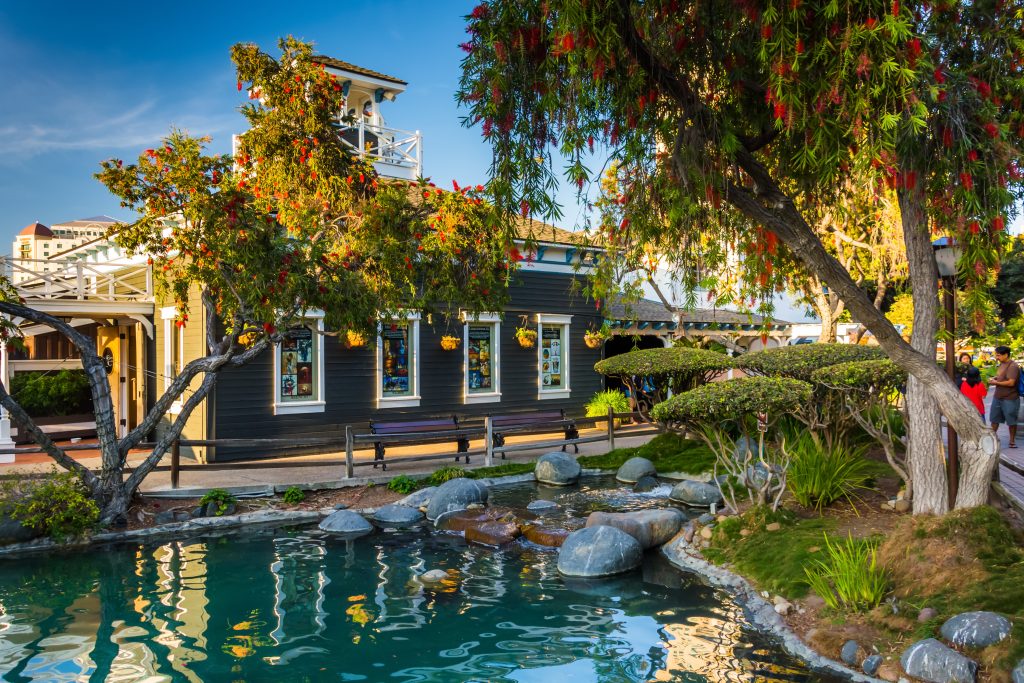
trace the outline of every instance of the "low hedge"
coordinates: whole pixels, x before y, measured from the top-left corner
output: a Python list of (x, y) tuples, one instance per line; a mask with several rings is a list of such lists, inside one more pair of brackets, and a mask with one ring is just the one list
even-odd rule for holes
[(905, 385), (907, 378), (907, 372), (889, 359), (846, 362), (820, 368), (812, 373), (811, 378), (812, 382), (836, 389), (862, 391), (886, 391)]
[(652, 412), (655, 419), (661, 422), (677, 422), (685, 424), (719, 424), (725, 422), (734, 422), (746, 416), (764, 412), (772, 419), (794, 411), (810, 400), (813, 392), (810, 384), (797, 379), (774, 377), (748, 377), (706, 384), (686, 393), (677, 395), (655, 406)]
[(738, 366), (750, 374), (777, 377), (786, 377), (813, 383), (813, 376), (816, 371), (822, 368), (844, 363), (886, 359), (886, 354), (880, 348), (846, 344), (813, 343), (772, 348), (747, 354), (739, 359)]
[(694, 379), (706, 381), (719, 372), (727, 370), (732, 367), (731, 359), (723, 354), (702, 349), (679, 347), (637, 350), (614, 356), (598, 362), (595, 366), (595, 370), (602, 375), (614, 377), (651, 376), (658, 378), (670, 378), (683, 384), (690, 384)]

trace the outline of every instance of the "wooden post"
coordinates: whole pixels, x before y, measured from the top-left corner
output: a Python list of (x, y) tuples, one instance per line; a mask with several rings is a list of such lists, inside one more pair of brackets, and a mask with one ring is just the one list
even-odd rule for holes
[(171, 468), (170, 472), (171, 484), (171, 488), (175, 489), (179, 488), (180, 462), (180, 439), (176, 438), (172, 443), (171, 448)]
[(485, 467), (491, 467), (493, 463), (493, 426), (491, 416), (487, 416), (485, 419)]
[(346, 425), (345, 433), (346, 435), (346, 478), (352, 479), (354, 475), (353, 448), (353, 438), (351, 425)]
[(610, 451), (615, 449), (614, 422), (614, 408), (610, 406), (608, 407), (607, 430), (609, 449)]
[[(945, 345), (946, 359), (945, 364), (947, 373), (951, 381), (955, 381), (955, 300), (954, 296), (955, 284), (955, 279), (951, 277), (942, 278), (945, 316), (945, 330), (947, 334)], [(958, 453), (958, 436), (951, 423), (947, 419), (947, 477), (949, 501), (949, 510), (954, 508), (958, 491), (959, 464)]]

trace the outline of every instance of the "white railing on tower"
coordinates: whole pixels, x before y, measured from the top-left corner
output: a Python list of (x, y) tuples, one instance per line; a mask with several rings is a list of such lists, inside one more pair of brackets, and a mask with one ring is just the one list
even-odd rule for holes
[(353, 123), (343, 122), (338, 125), (339, 135), (344, 145), (360, 156), (369, 157), (381, 175), (412, 179), (422, 176), (422, 136), (419, 131), (407, 131), (371, 124), (361, 120)]
[(25, 299), (60, 300), (126, 301), (153, 302), (153, 282), (151, 266), (145, 263), (125, 261), (90, 262), (76, 259), (61, 260), (55, 259), (27, 259), (18, 257), (2, 256), (0, 260), (1, 271), (13, 284), (19, 295)]

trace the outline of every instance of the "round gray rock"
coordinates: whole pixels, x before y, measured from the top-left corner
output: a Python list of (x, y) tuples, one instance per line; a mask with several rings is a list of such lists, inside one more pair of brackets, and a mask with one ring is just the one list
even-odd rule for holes
[(634, 483), (646, 476), (653, 476), (657, 474), (654, 464), (648, 459), (641, 457), (633, 457), (624, 462), (617, 471), (616, 478), (619, 482)]
[(1021, 660), (1013, 670), (1012, 673), (1012, 683), (1024, 683), (1024, 660)]
[(627, 533), (636, 539), (645, 550), (665, 543), (677, 534), (686, 516), (678, 509), (663, 509), (661, 510), (645, 510), (622, 513), (594, 512), (589, 515), (586, 525), (590, 527), (605, 525), (614, 527)]
[(319, 527), (322, 531), (334, 534), (352, 537), (356, 537), (368, 534), (373, 531), (373, 526), (363, 517), (357, 513), (349, 510), (340, 510), (332, 513), (320, 522)]
[(905, 672), (911, 676), (933, 683), (974, 683), (978, 667), (976, 663), (932, 637), (915, 643), (905, 650), (901, 656), (900, 663)]
[(441, 515), (466, 509), (473, 503), (485, 504), (488, 499), (488, 487), (475, 480), (463, 478), (457, 478), (444, 483), (438, 487), (431, 497), (427, 508), (426, 517), (432, 521), (437, 520)]
[(631, 535), (614, 527), (608, 526), (591, 526), (570, 533), (559, 550), (557, 567), (560, 573), (568, 576), (585, 577), (595, 577), (608, 576), (627, 572), (637, 568), (642, 564), (643, 551), (639, 542)]
[(859, 644), (853, 640), (848, 640), (843, 645), (840, 652), (840, 657), (843, 662), (853, 667), (859, 661), (860, 648)]
[(6, 516), (0, 516), (0, 545), (22, 542), (34, 539), (40, 535), (30, 528), (23, 525), (18, 521)]
[(423, 573), (418, 577), (422, 583), (437, 583), (443, 581), (448, 578), (449, 574), (445, 571), (440, 569), (434, 569)]
[(431, 486), (414, 492), (396, 502), (395, 504), (417, 509), (427, 507), (437, 487)]
[(670, 499), (687, 505), (705, 507), (715, 504), (721, 503), (722, 499), (721, 493), (716, 484), (685, 480), (674, 486), (669, 495)]
[(579, 479), (581, 472), (581, 467), (574, 457), (560, 451), (546, 453), (538, 459), (535, 469), (535, 477), (537, 481), (545, 484), (561, 486), (575, 484)]
[(941, 634), (948, 641), (956, 645), (979, 648), (997, 644), (1007, 637), (1011, 630), (1011, 624), (1009, 620), (1002, 616), (993, 612), (985, 611), (976, 611), (956, 615), (945, 622), (941, 628)]
[(661, 486), (661, 484), (654, 476), (648, 475), (644, 475), (637, 480), (633, 487), (632, 491), (639, 493), (644, 493), (653, 491)]
[(396, 504), (392, 504), (381, 507), (372, 514), (368, 516), (371, 522), (380, 527), (386, 527), (397, 528), (412, 526), (422, 521), (424, 517), (422, 513), (416, 508)]
[(553, 511), (561, 507), (553, 501), (547, 500), (534, 500), (529, 503), (526, 509), (532, 512), (541, 513)]
[(865, 658), (861, 665), (863, 672), (869, 676), (874, 676), (883, 662), (882, 656), (876, 654)]

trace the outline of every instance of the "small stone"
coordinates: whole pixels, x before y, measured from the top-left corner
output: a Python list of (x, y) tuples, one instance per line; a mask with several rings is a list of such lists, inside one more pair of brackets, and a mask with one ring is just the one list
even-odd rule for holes
[(770, 598), (770, 593), (767, 591), (761, 591), (761, 596), (766, 599)]
[(705, 549), (709, 548), (711, 544), (709, 540), (702, 540), (701, 545), (701, 547)]
[(541, 513), (552, 511), (558, 509), (559, 505), (553, 501), (547, 500), (534, 500), (529, 503), (526, 509), (532, 512)]
[(809, 609), (813, 609), (817, 610), (823, 608), (825, 605), (825, 600), (816, 594), (810, 593), (804, 600), (804, 605)]
[(806, 614), (806, 610), (803, 608), (798, 608), (797, 610), (798, 614), (802, 615)]
[(917, 619), (919, 623), (924, 623), (933, 619), (938, 615), (937, 611), (933, 608), (929, 607), (925, 607), (920, 610)]
[(635, 483), (632, 490), (637, 493), (645, 493), (653, 491), (659, 488), (661, 484), (654, 476), (648, 475), (644, 475)]
[(513, 522), (494, 521), (484, 523), (464, 530), (465, 538), (467, 542), (475, 543), (495, 547), (499, 547), (512, 542), (521, 535), (519, 525)]
[(896, 499), (899, 500), (904, 500), (906, 497), (906, 490), (904, 489), (900, 489), (897, 494)]
[(1011, 630), (1011, 624), (1009, 620), (1001, 615), (988, 611), (977, 611), (959, 614), (946, 621), (941, 628), (942, 637), (955, 645), (976, 648), (982, 648), (997, 644), (1007, 637)]
[(744, 528), (739, 531), (741, 537), (746, 537), (750, 535), (751, 535), (752, 531), (750, 529)]
[(875, 654), (868, 657), (863, 660), (861, 667), (864, 673), (869, 676), (875, 676), (879, 668), (883, 662), (883, 658), (879, 655)]
[(688, 543), (692, 542), (693, 539), (696, 532), (696, 528), (691, 522), (683, 531), (683, 536), (684, 540)]
[(332, 513), (320, 522), (319, 527), (322, 531), (350, 537), (357, 537), (373, 532), (373, 526), (363, 517), (357, 513), (349, 510), (340, 510)]
[(894, 504), (894, 511), (901, 513), (909, 512), (911, 508), (911, 504), (910, 501), (903, 499), (897, 499)]
[(722, 522), (728, 519), (729, 517), (728, 515), (722, 514), (718, 514), (716, 518), (717, 522)]
[(880, 509), (884, 511), (889, 511), (894, 510), (894, 501), (885, 501), (880, 504)]
[(781, 529), (781, 524), (778, 522), (774, 522), (766, 525), (765, 529), (772, 532), (777, 531)]
[(893, 663), (885, 662), (880, 665), (875, 674), (877, 677), (887, 681), (896, 682), (901, 677), (899, 668)]
[(776, 595), (772, 600), (772, 601), (774, 605), (778, 605), (784, 603), (788, 603), (788, 600), (782, 596), (780, 595)]
[(154, 520), (155, 524), (160, 525), (173, 523), (176, 521), (175, 516), (173, 511), (165, 511), (157, 514)]
[(473, 503), (468, 504), (466, 509), (473, 510), (483, 509), (485, 507), (482, 503), (475, 502)]
[(446, 571), (439, 569), (435, 569), (433, 570), (429, 570), (418, 577), (423, 583), (438, 583), (450, 577)]
[(708, 540), (712, 539), (713, 535), (713, 527), (709, 526), (704, 526), (701, 530), (700, 534), (702, 539)]
[(709, 524), (715, 520), (715, 516), (707, 513), (704, 513), (697, 518), (697, 523), (704, 525)]
[(861, 647), (855, 640), (847, 640), (843, 645), (840, 651), (840, 657), (843, 662), (852, 667), (862, 660)]
[(343, 510), (348, 509), (348, 505), (344, 503), (336, 503), (333, 507), (334, 510)]
[(807, 549), (808, 554), (809, 553), (816, 553), (820, 551), (822, 549), (818, 546), (812, 546)]
[(564, 542), (569, 533), (567, 530), (527, 525), (523, 531), (523, 536), (532, 543), (543, 546), (552, 547), (560, 547)]
[(791, 603), (784, 601), (774, 605), (774, 609), (779, 615), (786, 616), (791, 611), (792, 607)]
[(193, 508), (191, 512), (191, 518), (197, 518), (204, 517), (206, 511), (205, 506), (198, 506), (200, 507)]

